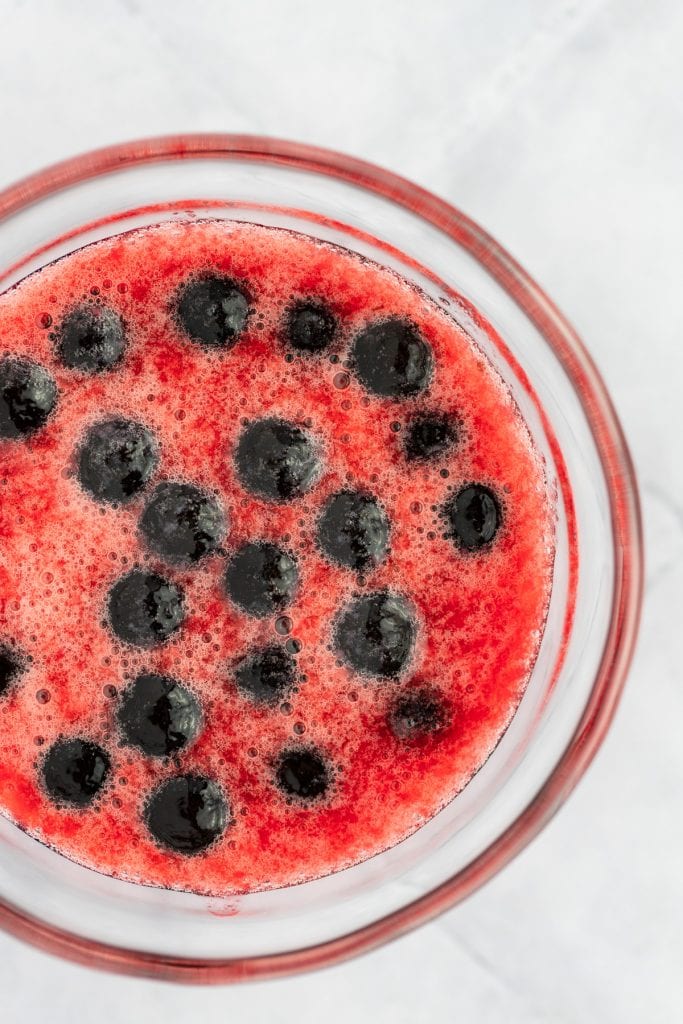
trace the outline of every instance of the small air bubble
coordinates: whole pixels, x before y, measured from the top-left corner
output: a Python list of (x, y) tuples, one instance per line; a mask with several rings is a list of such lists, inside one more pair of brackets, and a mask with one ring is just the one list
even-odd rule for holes
[(303, 645), (300, 640), (290, 637), (285, 644), (285, 648), (287, 652), (293, 655), (298, 654), (301, 650)]
[(39, 322), (41, 326), (45, 329), (49, 328), (52, 324), (52, 319), (51, 315), (47, 313), (43, 313), (39, 318)]
[(51, 694), (49, 690), (45, 689), (41, 689), (36, 692), (36, 699), (38, 703), (43, 705), (48, 703), (51, 698)]
[(250, 757), (254, 758), (258, 756), (258, 752), (256, 748), (254, 747), (250, 747), (247, 752)]
[(355, 702), (359, 701), (358, 700), (358, 695), (357, 691), (353, 690), (348, 693), (348, 697), (350, 701)]
[(275, 629), (277, 633), (284, 636), (289, 634), (291, 632), (293, 624), (292, 619), (287, 616), (280, 616), (275, 623)]
[(284, 702), (280, 707), (281, 713), (284, 715), (290, 715), (293, 710), (292, 705), (288, 702)]
[(350, 386), (350, 375), (345, 372), (339, 372), (334, 375), (333, 382), (334, 387), (340, 390), (344, 390)]
[(127, 292), (128, 288), (127, 284), (123, 282), (122, 282), (117, 285), (117, 290), (122, 294)]
[(90, 290), (90, 294), (94, 296), (96, 296), (100, 294), (100, 288), (96, 286), (93, 286)]
[(287, 353), (284, 358), (286, 363), (290, 364), (294, 362), (294, 355), (291, 353)]
[(422, 510), (422, 504), (418, 501), (413, 501), (410, 506), (410, 511), (414, 514), (419, 514)]
[(175, 417), (178, 421), (182, 421), (186, 418), (186, 414), (184, 409), (180, 409), (175, 412)]
[(297, 735), (303, 735), (306, 730), (305, 724), (299, 721), (293, 724), (293, 732)]
[(344, 399), (341, 403), (341, 408), (345, 411), (349, 411), (352, 407), (352, 402), (348, 399)]
[(106, 697), (111, 698), (115, 697), (117, 694), (117, 690), (115, 686), (110, 684), (108, 684), (103, 687), (103, 692)]
[(34, 744), (37, 746), (41, 746), (43, 745), (45, 741), (43, 737), (41, 736), (37, 736), (35, 737), (34, 738)]
[(393, 421), (390, 425), (390, 430), (391, 428), (392, 432), (397, 433), (402, 429), (402, 427), (401, 423), (397, 421)]
[(448, 478), (450, 474), (448, 469), (444, 468), (440, 470), (440, 476), (445, 479)]

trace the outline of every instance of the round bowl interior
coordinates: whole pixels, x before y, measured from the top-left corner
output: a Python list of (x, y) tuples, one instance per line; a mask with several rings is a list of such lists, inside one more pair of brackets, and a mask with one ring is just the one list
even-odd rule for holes
[(0, 816), (0, 925), (42, 947), (82, 962), (126, 972), (205, 982), (281, 974), (327, 964), (384, 942), (458, 902), (495, 873), (537, 833), (581, 777), (606, 732), (624, 680), (635, 637), (640, 598), (641, 554), (636, 485), (621, 431), (601, 381), (577, 337), (542, 292), (498, 245), (459, 211), (394, 175), (337, 154), (272, 140), (226, 136), (197, 136), (146, 141), (105, 150), (53, 167), (0, 194), (0, 292), (52, 260), (98, 238), (169, 219), (225, 218), (285, 227), (329, 240), (397, 270), (447, 308), (498, 368), (523, 412), (557, 496), (557, 549), (549, 616), (540, 651), (521, 705), (495, 751), (462, 792), (427, 824), (399, 845), (340, 873), (289, 888), (220, 899), (144, 887), (106, 877), (62, 858)]

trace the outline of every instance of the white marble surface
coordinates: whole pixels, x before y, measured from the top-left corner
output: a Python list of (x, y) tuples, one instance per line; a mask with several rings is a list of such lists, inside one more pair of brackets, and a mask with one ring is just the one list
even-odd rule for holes
[(147, 0), (55, 0), (49, 3), (3, 0), (0, 39), (0, 186), (59, 157), (130, 136), (200, 129), (270, 133), (343, 149), (396, 169), (455, 202), (488, 227), (546, 287), (583, 334), (608, 382), (629, 436), (641, 479), (649, 556), (646, 606), (639, 650), (617, 722), (589, 774), (555, 821), (512, 866), (472, 899), (430, 926), (364, 959), (312, 976), (248, 987), (202, 991), (103, 976), (53, 960), (0, 935), (0, 1017), (5, 1024), (225, 1021), (305, 1024), (316, 1021), (508, 1024), (675, 1024), (683, 1019), (683, 692), (680, 673), (683, 534), (683, 461), (677, 448), (683, 433), (680, 240), (683, 236), (683, 6), (679, 0), (335, 0), (319, 4), (302, 0)]

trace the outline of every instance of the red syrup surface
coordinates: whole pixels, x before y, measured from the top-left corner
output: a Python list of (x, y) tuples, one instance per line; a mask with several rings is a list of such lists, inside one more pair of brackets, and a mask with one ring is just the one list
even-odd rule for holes
[[(159, 225), (97, 242), (51, 264), (0, 297), (0, 355), (26, 357), (48, 369), (58, 387), (57, 405), (43, 427), (27, 438), (0, 441), (0, 639), (22, 657), (22, 670), (0, 697), (0, 809), (23, 829), (69, 858), (111, 875), (147, 884), (220, 895), (299, 883), (351, 865), (401, 841), (457, 795), (491, 753), (519, 704), (540, 644), (552, 580), (554, 510), (542, 463), (512, 396), (486, 357), (447, 313), (397, 274), (334, 246), (283, 230), (209, 220)], [(154, 486), (165, 479), (189, 481), (217, 496), (229, 522), (221, 550), (188, 567), (172, 566), (147, 549), (139, 531), (140, 516)], [(95, 501), (78, 483), (75, 457), (87, 428), (109, 415), (146, 423), (158, 442), (160, 457), (154, 478), (134, 500), (119, 507)], [(244, 488), (235, 470), (234, 451), (246, 424), (273, 415), (300, 426), (315, 442), (322, 469), (307, 493), (283, 504), (264, 501)], [(409, 662), (396, 678), (376, 679), (354, 672), (335, 647), (335, 622), (354, 597), (385, 590), (403, 595), (414, 613), (417, 637)], [(124, 688), (143, 671), (169, 675), (183, 682), (202, 702), (202, 726), (195, 740), (170, 758), (151, 757), (122, 742), (116, 713)], [(411, 323), (431, 348), (434, 366), (427, 388), (414, 397), (381, 398), (366, 389), (349, 361), (349, 349), (360, 330), (391, 316)], [(179, 774), (200, 775), (219, 784), (229, 809), (223, 831), (207, 849), (190, 857), (157, 844), (145, 818), (150, 795), (164, 780)], [(116, 639), (107, 620), (107, 596), (114, 583), (134, 566), (146, 566), (183, 586), (188, 617), (166, 642), (146, 650)], [(389, 519), (390, 538), (387, 558), (361, 576), (324, 558), (317, 541), (317, 524), (326, 498), (345, 488), (374, 494)], [(287, 609), (263, 619), (247, 615), (225, 595), (225, 567), (232, 551), (248, 540), (269, 540), (291, 551), (299, 566), (299, 589)], [(176, 317), (177, 295), (185, 282), (209, 272), (228, 276), (245, 287), (251, 310), (245, 330), (229, 350), (208, 349), (186, 337)], [(57, 353), (60, 324), (70, 309), (98, 303), (121, 314), (127, 335), (123, 360), (104, 372), (88, 374), (62, 366)], [(110, 771), (98, 795), (84, 808), (53, 801), (42, 782), (45, 754), (58, 739), (76, 736), (98, 743), (110, 756)], [(297, 687), (276, 705), (259, 705), (237, 689), (234, 669), (246, 652), (289, 639), (296, 640)], [(501, 522), (494, 539), (477, 551), (464, 551), (448, 533), (442, 512), (448, 500), (473, 481), (486, 485), (498, 498)], [(288, 310), (296, 299), (316, 299), (334, 313), (340, 329), (328, 351), (315, 355), (291, 353), (282, 332)], [(283, 750), (315, 747), (330, 770), (327, 792), (308, 801), (289, 796), (277, 784), (277, 766)], [(407, 458), (405, 437), (416, 415), (437, 410), (457, 425), (457, 443), (433, 462)], [(400, 695), (425, 692), (440, 706), (437, 726), (407, 737), (390, 725)]]

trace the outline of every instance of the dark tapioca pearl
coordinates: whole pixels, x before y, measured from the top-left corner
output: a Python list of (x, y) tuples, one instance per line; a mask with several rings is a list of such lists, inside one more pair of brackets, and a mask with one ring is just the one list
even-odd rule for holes
[(145, 816), (148, 830), (160, 846), (187, 855), (197, 854), (212, 844), (225, 831), (230, 811), (225, 796), (216, 782), (201, 776), (181, 775), (167, 780), (154, 791), (148, 803)]
[(276, 772), (277, 783), (282, 791), (289, 796), (293, 796), (305, 801), (313, 800), (323, 796), (328, 789), (331, 781), (329, 768), (322, 754), (314, 748), (294, 748), (283, 752), (279, 759)]
[(145, 508), (140, 521), (140, 529), (150, 549), (162, 558), (173, 564), (185, 564), (197, 562), (203, 557), (212, 553), (218, 548), (226, 533), (226, 518), (217, 500), (212, 496), (194, 485), (176, 482), (163, 482), (156, 487)]
[(337, 331), (337, 320), (333, 313), (324, 305), (320, 302), (312, 300), (302, 300), (294, 304), (288, 311), (285, 323), (285, 337), (288, 345), (300, 353), (316, 354), (323, 352), (330, 346), (334, 339)]
[(28, 360), (8, 357), (0, 360), (0, 438), (15, 439), (28, 436), (43, 427), (56, 405), (58, 392), (53, 378), (43, 367)]
[(389, 524), (386, 514), (375, 498), (368, 494), (356, 491), (342, 491), (330, 497), (326, 503), (317, 528), (318, 542), (324, 554), (334, 562), (357, 571), (362, 571), (378, 565), (387, 554), (389, 535)]
[(229, 349), (235, 344), (245, 327), (249, 313), (249, 299), (243, 287), (229, 278), (216, 275), (209, 275), (187, 282), (181, 289), (177, 304), (177, 316), (182, 329), (193, 340), (207, 347)]
[(125, 503), (135, 497), (146, 485), (157, 468), (159, 457), (157, 444), (150, 430), (140, 423), (123, 419), (108, 419), (95, 424), (89, 429), (79, 451), (78, 462), (78, 478), (81, 485), (92, 497), (99, 501), (113, 503)]
[(201, 708), (195, 695), (179, 682), (171, 677), (153, 674), (141, 674), (123, 693), (117, 716), (125, 742), (137, 747), (150, 756), (165, 757), (185, 747), (197, 736), (201, 723)]
[(113, 585), (108, 596), (108, 616), (112, 630), (117, 637), (127, 643), (144, 648), (149, 648), (165, 642), (182, 624), (185, 618), (184, 595), (181, 587), (157, 574), (134, 568)]
[(23, 657), (15, 650), (7, 644), (0, 643), (0, 698), (9, 693), (12, 686), (19, 677), (25, 671), (25, 662)]
[(388, 723), (392, 732), (397, 739), (408, 742), (421, 739), (443, 728), (446, 722), (446, 711), (441, 697), (428, 690), (422, 689), (401, 694), (394, 702), (388, 713)]
[(320, 464), (315, 444), (308, 434), (295, 425), (280, 419), (269, 418), (249, 424), (239, 439), (235, 454), (237, 472), (242, 485), (250, 492), (268, 501), (285, 502), (297, 498), (310, 488), (318, 475)]
[(405, 438), (405, 451), (408, 458), (412, 460), (432, 460), (445, 454), (455, 445), (458, 436), (456, 426), (451, 417), (441, 413), (436, 412), (419, 415), (412, 419), (408, 427)]
[(484, 547), (494, 539), (501, 522), (501, 509), (498, 499), (491, 489), (481, 484), (471, 484), (464, 487), (447, 502), (444, 511), (447, 524), (447, 536), (455, 541), (458, 546), (468, 551), (476, 551)]
[(367, 390), (378, 396), (394, 398), (407, 398), (418, 394), (427, 387), (431, 379), (433, 360), (431, 348), (412, 324), (398, 318), (390, 318), (367, 326), (356, 337), (353, 343), (351, 355), (355, 372)]
[(414, 647), (417, 631), (415, 616), (408, 602), (401, 595), (387, 591), (377, 591), (358, 598), (345, 608), (337, 621), (335, 633), (336, 646), (348, 665), (355, 670), (366, 675), (384, 678), (396, 678), (408, 663)]
[(56, 740), (46, 755), (42, 765), (43, 780), (47, 793), (54, 801), (67, 803), (79, 807), (85, 807), (92, 802), (104, 785), (110, 770), (110, 760), (108, 754), (94, 742), (80, 738), (64, 739)]
[(239, 663), (235, 672), (235, 678), (238, 689), (258, 703), (271, 704), (278, 703), (290, 692), (296, 681), (296, 666), (293, 658), (282, 646), (270, 645), (246, 655)]
[(245, 543), (232, 557), (225, 572), (225, 584), (228, 595), (238, 606), (253, 616), (264, 617), (283, 609), (293, 601), (298, 586), (299, 576), (297, 563), (293, 556), (283, 549), (271, 543), (263, 542)]
[(97, 304), (88, 304), (76, 308), (66, 315), (57, 333), (57, 354), (62, 364), (69, 368), (90, 374), (102, 372), (111, 369), (122, 360), (126, 345), (126, 338), (124, 325), (120, 316), (110, 308)]

